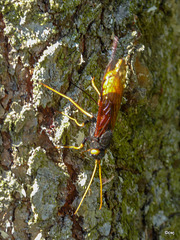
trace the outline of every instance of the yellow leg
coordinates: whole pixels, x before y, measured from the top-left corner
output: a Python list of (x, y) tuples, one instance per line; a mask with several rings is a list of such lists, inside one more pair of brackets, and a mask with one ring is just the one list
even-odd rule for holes
[(76, 119), (69, 116), (62, 112), (58, 111), (57, 112), (67, 117), (75, 122), (77, 126), (78, 125), (80, 127), (82, 127), (86, 124), (82, 123), (79, 123)]
[(100, 92), (99, 91), (95, 85), (94, 80), (94, 76), (91, 80), (92, 85), (95, 90), (100, 97)]
[(95, 164), (93, 172), (89, 183), (83, 196), (79, 204), (79, 205), (74, 214), (78, 214), (77, 213), (84, 199), (85, 198), (88, 191), (94, 178), (94, 176), (96, 172), (98, 160), (95, 160)]
[(81, 142), (80, 146), (77, 147), (73, 146), (61, 146), (56, 148), (63, 148), (74, 149), (78, 150), (83, 148), (84, 146), (83, 142), (82, 144)]
[(100, 204), (99, 211), (101, 209), (102, 205), (102, 183), (101, 170), (100, 160), (98, 161), (99, 167), (99, 173), (100, 187)]
[(52, 91), (65, 98), (71, 102), (73, 104), (83, 113), (88, 116), (88, 117), (93, 118), (93, 115), (89, 113), (83, 109), (73, 100), (69, 97), (68, 97), (65, 95), (57, 91), (43, 83), (39, 83), (42, 85)]

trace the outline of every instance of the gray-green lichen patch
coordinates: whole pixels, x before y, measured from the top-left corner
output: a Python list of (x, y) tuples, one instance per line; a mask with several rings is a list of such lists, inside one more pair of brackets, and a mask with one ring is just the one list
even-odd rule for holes
[[(32, 172), (35, 177), (33, 183), (31, 187), (31, 191), (30, 198), (32, 202), (32, 206), (31, 207), (33, 212), (32, 225), (37, 221), (44, 220), (49, 220), (53, 221), (53, 217), (57, 211), (57, 199), (58, 191), (60, 192), (60, 196), (58, 202), (58, 206), (60, 207), (64, 205), (66, 196), (66, 181), (67, 177), (63, 168), (63, 171), (59, 168), (52, 162), (47, 159), (45, 151), (39, 148), (35, 148), (37, 149), (32, 150), (28, 163), (29, 168), (27, 174), (32, 176)], [(57, 188), (61, 182), (61, 189)]]
[(96, 30), (96, 26), (95, 24), (100, 25), (98, 24), (100, 20), (100, 15), (102, 11), (102, 5), (100, 4), (95, 4), (95, 6), (92, 6), (90, 9), (88, 5), (84, 5), (83, 11), (79, 18), (77, 22), (77, 26), (81, 33), (84, 34), (87, 30), (88, 27), (90, 23), (94, 21), (94, 19), (97, 19), (97, 21), (95, 21), (94, 26), (93, 26)]
[[(87, 214), (85, 219), (84, 220), (84, 229), (91, 229), (91, 231), (87, 232), (86, 236), (85, 234), (85, 239), (89, 239), (91, 240), (95, 239), (99, 239), (99, 237), (105, 237), (109, 236), (110, 230), (111, 232), (112, 224), (111, 226), (112, 220), (112, 212), (106, 208), (102, 208), (99, 212), (98, 208), (98, 204), (95, 204), (96, 209), (93, 209), (93, 202), (92, 203), (90, 199), (91, 204), (89, 206), (87, 210)], [(96, 194), (94, 190), (93, 192), (93, 196), (94, 194), (96, 195), (96, 199), (93, 197), (95, 199), (92, 201), (98, 201), (97, 200), (98, 194)], [(89, 209), (91, 210), (91, 214), (88, 214)]]
[[(61, 102), (61, 106), (59, 106), (59, 96), (51, 91), (46, 89), (44, 86), (40, 85), (41, 81), (57, 91), (64, 92), (67, 90), (69, 84), (68, 80), (70, 75), (74, 82), (78, 75), (76, 68), (80, 61), (79, 45), (72, 41), (66, 37), (59, 41), (58, 41), (47, 48), (43, 53), (36, 65), (33, 73), (32, 80), (34, 82), (33, 95), (33, 99), (35, 108), (38, 108), (40, 105), (44, 107), (54, 105), (53, 100), (53, 96), (55, 100), (55, 104), (54, 109), (58, 111), (63, 111), (67, 116), (70, 109), (70, 105), (68, 101), (63, 99)], [(57, 126), (55, 130), (55, 139), (50, 138), (55, 144), (60, 140), (64, 130), (66, 128), (69, 126), (69, 119), (65, 116), (61, 116), (61, 126)], [(77, 101), (77, 95), (75, 91), (75, 94), (71, 93), (67, 93), (67, 96), (72, 97)], [(58, 122), (59, 120), (58, 116), (57, 118)], [(75, 69), (72, 68), (75, 67)]]
[[(11, 36), (11, 44), (15, 46), (19, 45), (21, 49), (22, 46), (23, 46), (27, 48), (41, 42), (47, 41), (47, 40), (54, 30), (54, 28), (51, 22), (51, 16), (46, 12), (40, 14), (38, 10), (38, 6), (36, 1), (32, 0), (33, 1), (18, 1), (20, 2), (14, 1), (6, 1), (2, 9), (2, 12), (5, 18), (4, 19), (6, 26), (4, 30), (6, 34), (6, 35)], [(24, 44), (20, 46), (18, 43), (20, 43), (20, 42)]]
[[(2, 131), (10, 131), (13, 142), (14, 145), (18, 145), (22, 141), (27, 144), (34, 140), (33, 139), (35, 135), (33, 134), (36, 132), (37, 128), (37, 122), (36, 113), (34, 108), (33, 105), (29, 104), (25, 105), (22, 107), (19, 103), (15, 102), (14, 101), (11, 107), (12, 111), (11, 110), (9, 114), (7, 114), (3, 127)], [(26, 132), (26, 135), (24, 135), (24, 132)]]
[(23, 190), (23, 186), (20, 186), (18, 182), (16, 180), (13, 175), (10, 171), (4, 172), (3, 172), (1, 168), (1, 173), (3, 173), (0, 177), (0, 199), (1, 197), (0, 204), (0, 211), (3, 211), (8, 208), (13, 200), (13, 192), (14, 194), (17, 190), (21, 195), (21, 196), (23, 195), (22, 188)]
[(49, 232), (49, 236), (54, 239), (56, 240), (63, 239), (75, 239), (73, 238), (72, 237), (72, 230), (73, 224), (71, 220), (70, 220), (68, 216), (65, 216), (63, 220), (63, 226), (58, 223), (59, 222), (54, 222), (54, 224), (50, 230)]
[[(48, 47), (43, 53), (43, 54), (36, 65), (32, 78), (32, 79), (36, 84), (34, 88), (34, 100), (35, 106), (38, 106), (40, 103), (38, 99), (40, 99), (39, 92), (39, 82), (42, 82), (41, 81), (45, 83), (53, 88), (58, 91), (60, 88), (62, 91), (67, 88), (67, 82), (68, 78), (71, 74), (75, 77), (76, 72), (72, 73), (73, 68), (74, 64), (71, 64), (71, 59), (77, 63), (75, 64), (78, 64), (80, 60), (80, 55), (78, 52), (78, 45), (74, 43), (74, 46), (71, 42), (71, 46), (68, 45), (68, 39), (62, 39), (62, 40)], [(44, 100), (46, 102), (41, 101), (44, 107), (48, 104), (46, 103), (52, 102), (52, 93), (50, 90), (49, 93)], [(43, 86), (44, 90), (45, 92), (45, 88)]]
[(58, 14), (62, 13), (61, 14), (60, 18), (61, 17), (66, 17), (64, 16), (68, 17), (67, 16), (69, 17), (69, 15), (73, 15), (74, 11), (75, 13), (76, 7), (82, 2), (79, 0), (70, 1), (72, 0), (63, 1), (59, 0), (57, 1), (51, 0), (49, 1), (50, 3), (50, 8), (55, 11), (58, 11)]
[[(15, 239), (47, 239), (73, 239), (72, 230), (80, 229), (82, 236), (87, 239), (143, 239), (152, 238), (167, 239), (163, 229), (176, 232), (175, 239), (178, 239), (179, 222), (177, 213), (179, 204), (179, 166), (178, 141), (179, 135), (177, 131), (178, 120), (177, 101), (177, 48), (178, 42), (174, 41), (173, 31), (178, 29), (177, 21), (174, 12), (175, 1), (125, 1), (121, 3), (106, 1), (102, 3), (89, 1), (84, 4), (81, 0), (69, 1), (1, 1), (1, 5), (5, 26), (4, 32), (9, 44), (8, 53), (8, 65), (3, 55), (0, 56), (1, 65), (0, 70), (6, 82), (7, 72), (12, 78), (13, 94), (2, 86), (2, 99), (8, 93), (13, 103), (9, 105), (2, 131), (9, 132), (11, 137), (13, 162), (11, 167), (12, 173), (2, 170), (2, 179), (1, 203), (12, 211), (13, 219), (7, 214), (2, 216), (8, 216), (6, 226), (9, 231), (12, 222), (12, 231)], [(83, 222), (79, 218), (75, 219), (66, 213), (62, 216), (57, 216), (57, 208), (64, 206), (66, 199), (71, 189), (67, 190), (67, 178), (72, 185), (76, 180), (69, 179), (66, 168), (59, 158), (60, 164), (56, 164), (49, 160), (50, 156), (54, 160), (51, 154), (39, 147), (39, 138), (50, 142), (52, 147), (57, 144), (59, 138), (63, 144), (75, 144), (78, 137), (78, 129), (74, 124), (70, 125), (68, 117), (51, 117), (57, 123), (54, 132), (46, 128), (46, 123), (40, 124), (40, 108), (51, 108), (62, 111), (75, 117), (79, 115), (69, 103), (37, 83), (41, 81), (79, 102), (87, 110), (96, 113), (97, 109), (84, 93), (70, 84), (71, 80), (92, 93), (93, 89), (89, 86), (91, 77), (95, 76), (95, 81), (100, 89), (103, 72), (108, 62), (108, 51), (115, 33), (119, 38), (118, 54), (120, 58), (130, 53), (135, 56), (131, 64), (129, 81), (125, 90), (121, 111), (118, 117), (111, 146), (102, 162), (103, 192), (103, 207), (99, 212), (99, 189), (98, 172), (92, 184), (91, 188), (78, 213), (80, 216), (84, 216)], [(94, 160), (86, 155), (82, 155), (78, 152), (67, 150), (64, 155), (69, 154), (74, 174), (79, 174), (79, 179), (76, 183), (76, 189), (79, 194), (72, 203), (73, 209), (77, 207), (93, 168)], [(24, 73), (17, 75), (17, 65), (19, 61), (26, 67), (30, 67), (33, 72), (33, 102), (23, 104), (18, 98), (19, 80), (23, 80)], [(133, 47), (134, 38), (146, 47), (140, 55)], [(0, 108), (0, 113), (3, 117), (6, 108)], [(87, 136), (88, 128), (80, 130)], [(137, 39), (139, 32), (142, 38)], [(80, 120), (84, 118), (80, 115)], [(75, 225), (80, 222), (80, 226)]]
[[(34, 86), (33, 93), (33, 97), (35, 106), (37, 107), (41, 104), (40, 103), (42, 92), (43, 91), (39, 91), (42, 86), (38, 83), (43, 82), (51, 81), (51, 87), (54, 88), (58, 87), (55, 85), (54, 87), (54, 80), (56, 80), (60, 88), (62, 86), (63, 82), (62, 83), (63, 78), (61, 78), (62, 73), (62, 69), (57, 68), (57, 61), (59, 56), (63, 55), (63, 50), (62, 41), (60, 41), (53, 45), (48, 47), (43, 53), (43, 54), (36, 65), (36, 66), (33, 73), (32, 80), (32, 81), (37, 84)], [(43, 105), (44, 108), (47, 104), (47, 102), (52, 102), (51, 97), (53, 97), (49, 95), (49, 97), (44, 99), (46, 101)], [(52, 95), (52, 92), (49, 93)]]
[(9, 66), (8, 71), (11, 75), (15, 74), (17, 64), (20, 59), (22, 64), (26, 67), (30, 67), (30, 63), (29, 59), (32, 57), (39, 57), (40, 54), (47, 45), (48, 41), (52, 36), (56, 32), (55, 27), (52, 23), (50, 14), (43, 12), (39, 13), (39, 7), (36, 1), (32, 0), (33, 1), (4, 1), (2, 8), (3, 19), (5, 23), (4, 33), (8, 38), (8, 42), (11, 47), (9, 50)]

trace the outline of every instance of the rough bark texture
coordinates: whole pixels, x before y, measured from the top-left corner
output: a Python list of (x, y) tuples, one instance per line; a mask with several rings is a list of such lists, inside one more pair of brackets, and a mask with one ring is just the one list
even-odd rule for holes
[[(179, 114), (178, 109), (179, 39), (178, 19), (180, 10), (179, 1), (130, 1), (40, 0), (19, 1), (0, 0), (0, 71), (1, 75), (0, 100), (1, 141), (0, 154), (1, 158), (0, 169), (0, 239), (28, 240), (33, 239), (101, 239), (105, 240), (134, 239), (180, 239), (179, 202), (179, 179), (178, 118)], [(102, 76), (109, 59), (112, 42), (114, 34), (119, 37), (118, 58), (124, 57), (128, 61), (127, 72), (127, 82), (121, 107), (113, 136), (113, 142), (102, 161), (103, 189), (103, 207), (99, 212), (99, 182), (97, 173), (90, 190), (77, 215), (73, 215), (91, 175), (95, 161), (85, 152), (69, 150), (58, 150), (56, 146), (78, 144), (82, 141), (84, 135), (88, 135), (88, 126), (79, 128), (65, 116), (55, 111), (63, 111), (81, 121), (86, 119), (71, 103), (39, 85), (40, 81), (71, 97), (85, 109), (96, 114), (97, 106), (86, 94), (72, 84), (72, 81), (89, 93), (97, 100), (97, 95), (91, 87), (90, 80), (93, 75), (100, 90)]]

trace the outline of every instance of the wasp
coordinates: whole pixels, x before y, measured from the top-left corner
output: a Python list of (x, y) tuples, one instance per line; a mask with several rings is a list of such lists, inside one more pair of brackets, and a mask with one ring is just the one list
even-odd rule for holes
[(92, 78), (92, 85), (96, 91), (99, 96), (98, 105), (98, 110), (97, 117), (89, 113), (79, 106), (74, 100), (44, 84), (45, 83), (41, 83), (43, 86), (65, 98), (73, 104), (83, 113), (91, 119), (81, 124), (77, 122), (74, 118), (67, 116), (72, 120), (79, 126), (84, 126), (87, 122), (91, 122), (90, 132), (89, 136), (84, 139), (82, 143), (78, 147), (72, 146), (62, 146), (62, 148), (66, 148), (79, 149), (83, 148), (86, 141), (90, 141), (90, 149), (87, 150), (95, 160), (95, 164), (93, 172), (89, 183), (79, 204), (74, 214), (78, 214), (77, 213), (90, 187), (96, 172), (97, 166), (99, 166), (100, 193), (100, 205), (99, 210), (102, 206), (102, 188), (101, 165), (101, 160), (105, 154), (105, 150), (109, 147), (113, 135), (113, 131), (117, 117), (118, 112), (120, 108), (125, 82), (126, 74), (126, 65), (124, 59), (120, 59), (115, 63), (115, 55), (118, 42), (118, 38), (115, 36), (113, 43), (112, 52), (110, 60), (105, 70), (102, 82), (101, 91), (98, 90), (94, 82), (94, 78)]

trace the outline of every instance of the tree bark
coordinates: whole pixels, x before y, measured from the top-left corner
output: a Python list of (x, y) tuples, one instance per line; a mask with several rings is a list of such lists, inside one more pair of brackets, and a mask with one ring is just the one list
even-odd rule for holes
[[(179, 54), (179, 32), (178, 17), (180, 10), (180, 5), (178, 1), (149, 1), (91, 1), (87, 0), (47, 1), (9, 1), (2, 0), (0, 4), (0, 69), (1, 75), (0, 100), (1, 135), (0, 160), (0, 233), (1, 239), (27, 240), (32, 239), (101, 239), (105, 240), (160, 239), (176, 239), (180, 238), (179, 203), (179, 138), (178, 119), (179, 115), (178, 100), (179, 86), (178, 81), (180, 61)], [(74, 214), (93, 171), (94, 159), (86, 152), (80, 150), (60, 149), (62, 145), (79, 145), (85, 136), (89, 135), (89, 125), (80, 128), (66, 116), (59, 113), (63, 112), (81, 122), (88, 119), (67, 100), (45, 88), (40, 83), (42, 82), (73, 99), (84, 109), (96, 116), (98, 109), (97, 105), (81, 88), (89, 94), (98, 102), (98, 97), (91, 85), (91, 77), (95, 77), (96, 86), (100, 89), (104, 71), (107, 66), (114, 35), (118, 37), (119, 41), (116, 58), (125, 58), (127, 65), (126, 85), (121, 106), (113, 135), (113, 141), (101, 162), (103, 183), (103, 207), (99, 211), (99, 181), (97, 172), (89, 192), (76, 216)], [(88, 143), (84, 150), (89, 148)]]

